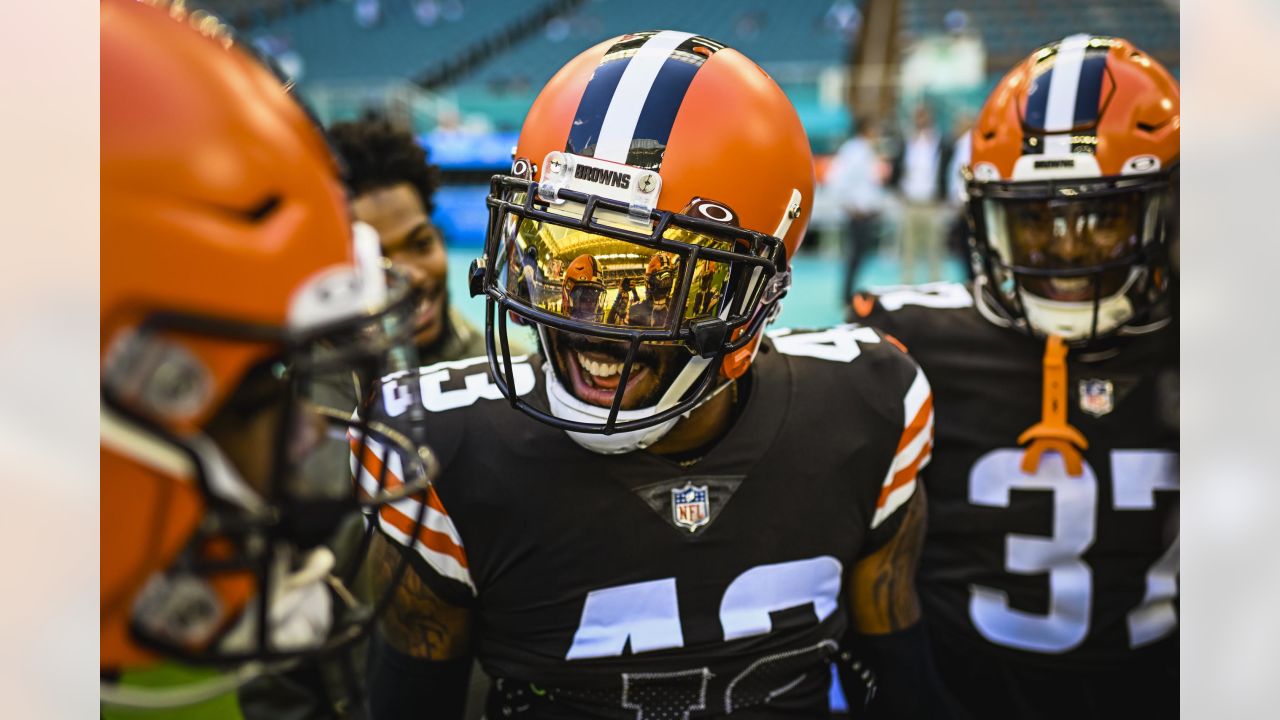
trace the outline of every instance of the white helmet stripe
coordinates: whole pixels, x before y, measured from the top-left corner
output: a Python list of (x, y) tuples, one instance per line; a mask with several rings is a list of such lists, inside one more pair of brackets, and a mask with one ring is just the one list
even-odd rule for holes
[[(1051, 76), (1046, 105), (1044, 127), (1048, 132), (1061, 132), (1071, 129), (1074, 124), (1076, 100), (1085, 53), (1090, 36), (1086, 34), (1076, 34), (1061, 40)], [(1044, 155), (1067, 155), (1071, 153), (1071, 138), (1068, 133), (1045, 135), (1044, 140)]]
[(694, 34), (674, 31), (663, 31), (656, 34), (643, 44), (628, 64), (612, 97), (602, 125), (594, 156), (599, 159), (626, 164), (639, 118), (660, 70), (678, 46)]

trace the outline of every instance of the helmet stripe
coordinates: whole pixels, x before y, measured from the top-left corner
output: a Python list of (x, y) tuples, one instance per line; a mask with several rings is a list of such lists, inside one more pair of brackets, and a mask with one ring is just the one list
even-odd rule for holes
[(656, 34), (640, 47), (624, 72), (607, 110), (597, 144), (595, 157), (624, 164), (630, 151), (640, 114), (654, 86), (655, 80), (674, 50), (693, 35), (687, 33), (664, 31)]
[(574, 118), (564, 152), (591, 157), (595, 155), (596, 145), (605, 116), (618, 84), (625, 70), (630, 63), (631, 57), (612, 58), (612, 48), (596, 69), (585, 89)]
[(680, 106), (696, 72), (710, 55), (725, 47), (721, 44), (689, 33), (670, 31), (661, 31), (626, 36), (607, 51), (585, 90), (575, 116), (566, 147), (566, 152), (658, 170)]
[(1047, 94), (1043, 129), (1048, 133), (1043, 140), (1044, 154), (1065, 155), (1070, 153), (1070, 134), (1066, 132), (1073, 127), (1081, 71), (1085, 52), (1090, 36), (1085, 34), (1077, 34), (1064, 39), (1059, 45)]
[(1043, 145), (1038, 138), (1042, 135), (1042, 130), (1045, 125), (1045, 115), (1049, 88), (1054, 78), (1054, 68), (1050, 67), (1047, 71), (1034, 79), (1028, 91), (1027, 102), (1022, 123), (1024, 131), (1022, 147), (1022, 155), (1038, 154), (1043, 152)]
[(1096, 127), (1099, 117), (1099, 105), (1107, 59), (1110, 50), (1101, 52), (1094, 51), (1087, 54), (1082, 64), (1073, 119), (1073, 124), (1078, 130), (1072, 133), (1071, 152), (1085, 152), (1094, 153), (1096, 149)]
[(1078, 127), (1092, 125), (1097, 122), (1099, 115), (1099, 104), (1108, 52), (1092, 52), (1085, 57), (1082, 64), (1073, 118), (1074, 126)]
[(626, 164), (657, 170), (660, 166), (664, 151), (681, 104), (690, 84), (700, 65), (673, 58), (666, 61), (654, 81), (653, 88), (643, 106), (631, 139)]
[(1035, 80), (1029, 89), (1024, 116), (1023, 154), (1046, 154), (1061, 155), (1076, 152), (1092, 152), (1095, 148), (1090, 136), (1097, 121), (1108, 52), (1088, 46), (1095, 36), (1079, 34), (1065, 38), (1057, 44), (1056, 52), (1051, 55), (1051, 66)]

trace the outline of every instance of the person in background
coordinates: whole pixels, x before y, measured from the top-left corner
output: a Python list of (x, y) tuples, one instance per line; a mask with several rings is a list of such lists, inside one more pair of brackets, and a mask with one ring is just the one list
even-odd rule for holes
[[(101, 96), (100, 479), (100, 716), (106, 720), (239, 718), (235, 690), (257, 677), (344, 658), (386, 602), (356, 602), (330, 550), (317, 543), (346, 521), (387, 502), (427, 497), (426, 446), (403, 435), (387, 437), (346, 408), (329, 407), (316, 391), (327, 377), (361, 374), (368, 383), (416, 363), (408, 336), (379, 330), (406, 327), (412, 305), (406, 284), (385, 273), (368, 229), (352, 226), (337, 167), (320, 130), (277, 75), (232, 37), (229, 27), (181, 6), (109, 0), (100, 3)], [(359, 495), (343, 479), (311, 471), (329, 450), (350, 453), (343, 428), (372, 442), (386, 443), (418, 490), (399, 484), (394, 498), (381, 488)], [(358, 687), (339, 683), (334, 697), (358, 705)], [(417, 399), (418, 383), (394, 388)]]
[(483, 334), (449, 303), (447, 283), (448, 256), (444, 239), (430, 217), (434, 207), (433, 196), (440, 182), (438, 169), (429, 163), (426, 152), (411, 133), (397, 128), (383, 118), (369, 118), (354, 122), (337, 123), (330, 128), (330, 137), (335, 149), (347, 164), (347, 179), (355, 218), (371, 225), (380, 235), (384, 255), (409, 278), (422, 295), (416, 316), (418, 327), (415, 337), (422, 365), (483, 355), (485, 351)]
[(964, 112), (956, 120), (953, 126), (953, 143), (946, 178), (946, 203), (950, 214), (946, 232), (946, 245), (948, 252), (958, 258), (965, 270), (967, 280), (972, 281), (974, 277), (974, 268), (970, 258), (970, 251), (968, 243), (968, 223), (965, 212), (967, 193), (961, 170), (970, 163), (972, 148), (972, 140), (970, 132), (972, 125), (972, 117)]
[(926, 281), (940, 279), (941, 227), (945, 186), (945, 174), (948, 164), (950, 148), (943, 143), (934, 124), (932, 115), (926, 106), (920, 104), (914, 112), (913, 130), (904, 140), (901, 153), (895, 165), (895, 184), (901, 194), (904, 210), (901, 244), (901, 255), (903, 283), (910, 284), (917, 282), (917, 262), (922, 254), (928, 267)]
[(878, 151), (881, 139), (879, 126), (873, 118), (863, 117), (855, 121), (855, 135), (842, 144), (833, 160), (827, 176), (835, 198), (848, 218), (848, 230), (845, 237), (845, 269), (841, 286), (840, 302), (845, 304), (852, 295), (864, 259), (878, 247), (882, 226), (881, 218), (885, 201), (884, 184), (888, 174), (888, 165)]
[[(329, 131), (330, 144), (346, 164), (346, 180), (354, 218), (378, 231), (382, 253), (420, 294), (413, 318), (416, 328), (413, 337), (422, 366), (485, 355), (484, 334), (450, 305), (447, 286), (448, 259), (444, 239), (430, 219), (434, 194), (440, 183), (439, 173), (411, 133), (398, 129), (385, 118), (371, 117), (357, 121), (334, 124)], [(333, 717), (357, 717), (362, 708), (336, 705), (328, 701), (342, 679), (337, 666), (311, 666), (250, 684), (240, 691), (241, 710), (249, 720), (315, 720)], [(359, 556), (364, 527), (358, 518), (344, 526), (329, 543), (341, 567)], [(325, 404), (351, 410), (367, 394), (353, 374), (351, 383), (332, 380), (321, 390)], [(325, 459), (335, 467), (331, 472), (349, 474), (347, 452)], [(354, 589), (362, 598), (372, 595), (368, 577), (362, 573)], [(481, 698), (488, 682), (479, 675), (472, 682), (473, 692)], [(354, 674), (357, 681), (364, 677), (361, 651)], [(474, 712), (466, 717), (478, 717), (479, 699)]]

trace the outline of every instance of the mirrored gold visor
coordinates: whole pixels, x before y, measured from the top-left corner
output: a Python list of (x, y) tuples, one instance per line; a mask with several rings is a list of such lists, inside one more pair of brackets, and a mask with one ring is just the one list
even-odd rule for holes
[[(731, 263), (702, 259), (691, 262), (681, 253), (653, 248), (529, 218), (511, 220), (514, 227), (507, 234), (500, 251), (502, 282), (507, 294), (514, 300), (579, 323), (618, 328), (645, 329), (677, 329), (687, 321), (723, 315), (730, 298)], [(664, 232), (664, 239), (730, 252), (735, 248), (732, 241), (672, 226)]]

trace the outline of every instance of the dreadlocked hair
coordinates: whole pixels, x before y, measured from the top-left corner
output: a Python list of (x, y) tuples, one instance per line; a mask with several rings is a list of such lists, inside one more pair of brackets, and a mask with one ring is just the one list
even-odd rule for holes
[(353, 196), (405, 182), (414, 188), (428, 216), (434, 211), (434, 194), (440, 183), (439, 167), (429, 163), (427, 153), (410, 132), (398, 129), (385, 119), (374, 117), (352, 122), (343, 122), (332, 125), (329, 134), (335, 150), (345, 163), (347, 185)]

